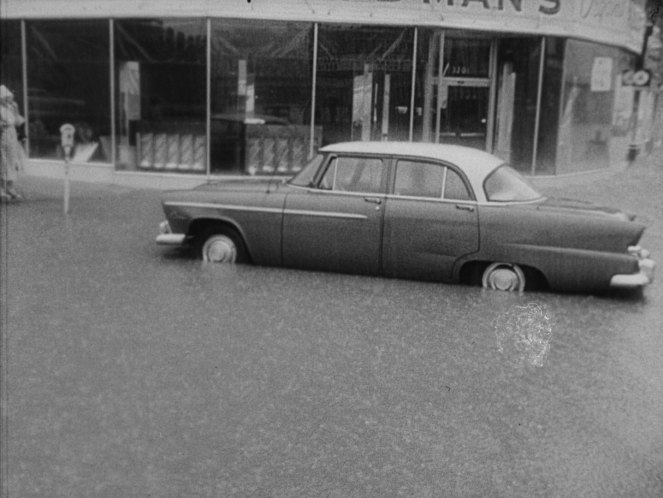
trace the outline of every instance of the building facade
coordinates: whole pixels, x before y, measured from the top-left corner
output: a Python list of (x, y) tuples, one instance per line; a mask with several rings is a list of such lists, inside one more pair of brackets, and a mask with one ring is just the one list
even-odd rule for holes
[(610, 167), (625, 161), (631, 144), (638, 139), (637, 123), (649, 98), (632, 77), (643, 42), (645, 0), (190, 0), (186, 2), (167, 0), (5, 0), (2, 4), (2, 83), (12, 89), (27, 116), (26, 143), (32, 169), (47, 175), (62, 164), (59, 128), (65, 122), (75, 125), (77, 146), (71, 162), (81, 176), (108, 175), (152, 182), (165, 176), (180, 184), (215, 177), (296, 172), (320, 145), (347, 140), (401, 140), (463, 144), (492, 152), (529, 175), (556, 175)]

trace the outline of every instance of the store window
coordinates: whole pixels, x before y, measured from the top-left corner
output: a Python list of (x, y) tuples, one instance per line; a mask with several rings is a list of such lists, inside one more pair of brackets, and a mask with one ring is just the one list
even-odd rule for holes
[(5, 85), (14, 95), (14, 100), (18, 103), (21, 113), (23, 113), (23, 95), (22, 72), (21, 43), (21, 21), (2, 21), (0, 24), (0, 41), (1, 79), (0, 84)]
[(497, 102), (494, 153), (522, 172), (528, 173), (532, 171), (536, 122), (536, 114), (538, 90), (538, 79), (541, 49), (541, 37), (523, 37), (511, 38), (499, 39), (497, 66)]
[(534, 174), (551, 175), (556, 173), (556, 160), (559, 119), (559, 110), (562, 87), (563, 65), (565, 46), (565, 40), (561, 38), (550, 38), (546, 38), (545, 62), (542, 86), (538, 141), (537, 146), (537, 154)]
[(620, 49), (578, 40), (568, 40), (564, 64), (563, 101), (561, 112), (557, 153), (557, 172), (562, 173), (605, 168), (609, 167), (611, 162), (624, 160), (627, 154), (629, 125), (633, 104), (632, 88), (623, 88), (621, 82), (621, 74), (623, 70), (633, 67), (633, 58)]
[(77, 145), (74, 160), (78, 162), (99, 161), (110, 161), (110, 132), (111, 128), (109, 78), (109, 30), (107, 21), (27, 21), (27, 72), (29, 108), (28, 121), (30, 142), (29, 147), (31, 158), (62, 158), (59, 127), (67, 122), (76, 126), (76, 139)]
[(321, 139), (320, 127), (316, 128), (311, 138), (310, 118), (311, 112), (313, 46), (313, 25), (308, 23), (218, 19), (212, 22), (211, 87), (211, 129), (210, 170), (212, 174), (255, 174), (290, 173), (299, 171), (307, 161), (311, 152), (316, 151)]
[(205, 20), (143, 19), (139, 20), (123, 20), (114, 22), (115, 44), (116, 131), (116, 162), (120, 169), (182, 173), (206, 173), (206, 27)]
[(414, 29), (393, 27), (321, 25), (319, 31), (317, 78), (316, 123), (322, 126), (323, 143), (357, 140), (409, 140), (409, 129)]

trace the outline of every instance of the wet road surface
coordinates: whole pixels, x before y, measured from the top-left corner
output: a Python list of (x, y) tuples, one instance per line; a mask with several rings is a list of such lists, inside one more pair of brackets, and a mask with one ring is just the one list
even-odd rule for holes
[[(123, 497), (128, 496), (374, 497), (505, 496), (663, 496), (663, 294), (659, 278), (641, 297), (490, 293), (478, 288), (248, 266), (227, 267), (204, 264), (153, 243), (161, 213), (157, 192), (74, 183), (70, 217), (63, 216), (58, 182), (34, 178), (23, 181), (28, 202), (3, 208), (3, 266), (7, 373), (7, 496)], [(660, 201), (641, 197), (661, 191), (661, 174), (649, 172), (631, 187), (641, 193), (625, 200), (652, 225), (643, 241), (660, 263), (663, 259)], [(579, 185), (574, 192), (583, 196), (590, 187)], [(609, 193), (614, 178), (603, 182)]]

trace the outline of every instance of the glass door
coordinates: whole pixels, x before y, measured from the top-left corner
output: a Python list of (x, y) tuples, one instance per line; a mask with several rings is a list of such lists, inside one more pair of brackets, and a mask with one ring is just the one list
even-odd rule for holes
[(486, 150), (492, 142), (491, 82), (494, 52), (493, 47), (493, 40), (466, 36), (444, 32), (437, 32), (429, 36), (428, 54), (425, 59), (422, 140), (440, 143), (463, 145)]

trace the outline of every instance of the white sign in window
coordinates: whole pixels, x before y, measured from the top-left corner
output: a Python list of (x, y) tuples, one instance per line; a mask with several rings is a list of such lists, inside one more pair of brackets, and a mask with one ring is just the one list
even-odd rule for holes
[(594, 92), (611, 91), (613, 60), (609, 57), (595, 57), (593, 63), (591, 77), (591, 91)]

